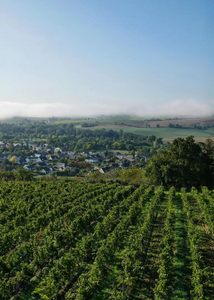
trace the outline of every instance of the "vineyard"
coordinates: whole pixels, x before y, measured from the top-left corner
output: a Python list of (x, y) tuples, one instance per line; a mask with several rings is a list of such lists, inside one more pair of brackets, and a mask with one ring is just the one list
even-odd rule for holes
[(54, 182), (1, 182), (0, 189), (0, 300), (21, 300), (52, 299), (75, 300), (132, 299), (176, 300), (189, 299), (197, 300), (214, 299), (214, 192), (204, 188), (200, 192), (193, 188), (190, 193), (182, 189), (179, 193), (173, 188), (165, 192), (163, 188), (124, 186), (117, 184), (101, 184)]

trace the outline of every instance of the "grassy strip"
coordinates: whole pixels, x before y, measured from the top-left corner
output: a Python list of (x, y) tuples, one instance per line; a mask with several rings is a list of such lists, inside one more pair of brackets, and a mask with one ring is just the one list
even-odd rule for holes
[(158, 270), (159, 276), (154, 290), (155, 300), (171, 300), (172, 290), (173, 265), (173, 255), (174, 233), (174, 224), (175, 218), (173, 201), (175, 193), (175, 189), (171, 187), (168, 197), (167, 211), (167, 215), (165, 225), (163, 232), (163, 237), (160, 244), (161, 252), (159, 256), (159, 268)]
[(166, 207), (167, 205), (165, 196), (163, 200), (159, 205), (157, 209), (157, 217), (153, 225), (153, 229), (151, 234), (151, 238), (146, 256), (145, 261), (144, 271), (142, 273), (139, 277), (138, 283), (135, 292), (134, 299), (140, 299), (149, 300), (154, 299), (154, 290), (156, 282), (158, 278), (159, 257), (161, 249), (160, 248), (160, 243), (162, 239), (163, 230), (166, 217)]
[(174, 290), (172, 300), (184, 300), (189, 299), (190, 295), (189, 294), (190, 285), (189, 278), (190, 274), (189, 259), (188, 260), (189, 255), (187, 247), (187, 225), (185, 215), (183, 211), (182, 201), (179, 196), (175, 196), (174, 200), (175, 204), (175, 226), (174, 224), (175, 232), (175, 246), (173, 266), (174, 268)]
[(204, 273), (204, 269), (202, 263), (202, 255), (201, 251), (199, 247), (200, 236), (201, 234), (198, 223), (196, 222), (195, 213), (197, 211), (197, 207), (193, 210), (192, 210), (190, 205), (191, 197), (188, 197), (186, 193), (184, 188), (181, 189), (182, 195), (182, 199), (183, 203), (184, 211), (186, 215), (187, 225), (187, 236), (190, 254), (191, 274), (191, 289), (190, 293), (191, 297), (192, 300), (204, 300)]

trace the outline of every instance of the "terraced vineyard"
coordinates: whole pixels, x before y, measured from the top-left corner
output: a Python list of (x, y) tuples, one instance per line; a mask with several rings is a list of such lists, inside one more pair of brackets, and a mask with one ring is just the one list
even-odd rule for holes
[(214, 193), (205, 188), (200, 193), (193, 188), (190, 194), (183, 190), (177, 194), (172, 187), (167, 193), (161, 188), (155, 190), (153, 186), (148, 188), (128, 186), (121, 186), (117, 184), (98, 184), (51, 182), (47, 183), (23, 182), (2, 183), (0, 189), (0, 299), (4, 300), (13, 299), (27, 300), (44, 299), (77, 299), (97, 300), (104, 299), (153, 299), (157, 300), (178, 299), (214, 299)]

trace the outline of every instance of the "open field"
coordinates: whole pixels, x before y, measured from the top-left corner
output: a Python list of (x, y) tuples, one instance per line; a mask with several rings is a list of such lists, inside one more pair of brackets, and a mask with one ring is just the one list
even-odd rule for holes
[(53, 124), (64, 124), (75, 123), (73, 124), (86, 122), (88, 123), (92, 123), (92, 121), (81, 119), (70, 119), (72, 120), (68, 119), (64, 119), (66, 120), (59, 120), (51, 122)]
[(194, 125), (198, 124), (202, 124), (205, 126), (214, 126), (214, 118), (212, 117), (210, 118), (181, 118), (171, 119), (171, 120), (163, 118), (162, 120), (158, 121), (151, 121), (141, 118), (135, 118), (137, 119), (131, 118), (123, 118), (104, 120), (106, 119), (100, 120), (98, 120), (99, 124), (106, 125), (118, 125), (122, 123), (136, 127), (142, 128), (146, 128), (149, 124), (152, 127), (156, 127), (157, 123), (158, 124), (162, 127), (168, 127), (170, 123), (175, 125), (178, 124), (184, 127), (194, 127)]
[[(149, 136), (153, 135), (158, 137), (162, 137), (164, 142), (170, 142), (174, 139), (178, 137), (182, 137), (184, 138), (190, 135), (194, 136), (196, 141), (203, 141), (207, 138), (214, 138), (214, 126), (203, 130), (191, 128), (187, 129), (183, 128), (168, 128), (169, 123), (175, 124), (179, 124), (183, 126), (194, 126), (194, 124), (200, 124), (204, 126), (210, 126), (214, 125), (214, 118), (191, 118), (170, 120), (154, 121), (147, 121), (143, 118), (126, 116), (121, 117), (116, 117), (103, 118), (75, 119), (69, 119), (57, 120), (51, 124), (69, 123), (73, 123), (76, 128), (82, 128), (81, 123), (85, 122), (89, 124), (93, 124), (97, 123), (99, 126), (85, 127), (82, 129), (87, 129), (94, 130), (102, 128), (115, 130), (118, 131), (122, 129), (123, 131), (132, 133), (140, 135)], [(40, 119), (38, 118), (29, 118), (29, 120), (35, 121)], [(14, 118), (14, 122), (22, 119), (18, 118)], [(162, 127), (155, 127), (158, 123)], [(147, 127), (149, 125), (152, 127)]]
[(113, 117), (111, 118), (85, 118), (79, 119), (57, 120), (51, 123), (54, 123), (52, 124), (75, 123), (81, 123), (85, 122), (89, 124), (98, 122), (101, 125), (106, 125), (118, 123), (118, 124), (125, 123), (133, 123), (144, 122), (144, 119), (139, 117), (135, 118), (125, 117)]
[(148, 124), (152, 127), (156, 127), (157, 123), (158, 124), (162, 127), (168, 127), (169, 124), (174, 124), (174, 125), (178, 124), (183, 126), (184, 127), (192, 127), (197, 124), (204, 124), (204, 126), (214, 126), (214, 119), (213, 117), (211, 118), (187, 118), (172, 120), (154, 121), (149, 121)]
[(192, 127), (197, 124), (202, 124), (205, 126), (214, 126), (214, 117), (194, 118), (175, 118), (171, 119), (167, 118), (160, 118), (160, 120), (154, 121), (152, 119), (148, 119), (141, 117), (131, 117), (129, 116), (125, 117), (121, 117), (117, 116), (119, 117), (99, 118), (70, 119), (58, 120), (54, 121), (53, 124), (66, 123), (80, 123), (80, 124), (84, 122), (89, 123), (87, 124), (98, 122), (99, 125), (129, 125), (142, 128), (146, 128), (149, 124), (152, 127), (156, 127), (157, 123), (158, 124), (162, 127), (167, 127), (170, 123), (175, 125), (178, 124), (183, 126), (184, 127)]
[(118, 131), (122, 129), (123, 131), (141, 135), (149, 136), (154, 135), (158, 137), (162, 137), (164, 141), (165, 140), (171, 140), (178, 137), (182, 137), (184, 138), (188, 136), (192, 135), (198, 140), (202, 139), (203, 140), (207, 138), (214, 138), (214, 127), (212, 128), (207, 129), (203, 130), (195, 129), (189, 129), (171, 128), (165, 127), (167, 128), (159, 128), (155, 127), (147, 128), (137, 128), (128, 126), (120, 125), (103, 125), (89, 128), (84, 128), (86, 129), (92, 129), (92, 130), (104, 128), (106, 129), (110, 129)]
[[(80, 124), (84, 122), (92, 123), (98, 122), (98, 126), (90, 127), (85, 127), (82, 129), (89, 129), (94, 130), (103, 128), (110, 129), (118, 131), (122, 129), (123, 131), (146, 136), (153, 135), (158, 137), (162, 137), (164, 142), (170, 142), (174, 139), (178, 137), (182, 137), (184, 138), (190, 135), (194, 136), (196, 141), (204, 141), (208, 138), (214, 138), (214, 117), (206, 118), (181, 118), (169, 120), (155, 121), (147, 121), (143, 118), (137, 117), (128, 117), (108, 118), (104, 119), (72, 120), (74, 121), (69, 120), (69, 122), (78, 123), (75, 128), (82, 128)], [(190, 128), (187, 129), (183, 128), (169, 128), (168, 126), (170, 123), (175, 125), (178, 124), (184, 127), (192, 127), (197, 124), (200, 124), (206, 126), (213, 126), (212, 128), (204, 129), (205, 130)], [(155, 127), (158, 123), (161, 127)], [(65, 123), (66, 119), (61, 122)], [(59, 123), (62, 121), (58, 121), (55, 123)], [(152, 127), (145, 127), (149, 125)]]

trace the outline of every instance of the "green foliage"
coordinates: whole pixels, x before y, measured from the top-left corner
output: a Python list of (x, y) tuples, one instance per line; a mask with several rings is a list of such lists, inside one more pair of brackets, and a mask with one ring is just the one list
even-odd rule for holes
[[(0, 186), (0, 299), (4, 300), (75, 299), (143, 299), (147, 300), (188, 299), (200, 300), (205, 299), (211, 300), (213, 296), (214, 276), (214, 267), (212, 263), (208, 266), (207, 261), (212, 262), (214, 257), (213, 250), (214, 192), (203, 187), (201, 193), (193, 188), (188, 194), (183, 188), (180, 194), (176, 192), (174, 187), (164, 192), (163, 186), (155, 190), (154, 185), (150, 187), (118, 184), (52, 181), (30, 182), (24, 181), (2, 182)], [(178, 267), (175, 262), (181, 254), (185, 255), (186, 261), (185, 267), (180, 269), (180, 281), (186, 280), (188, 284), (182, 298), (178, 298), (176, 293), (178, 278)], [(177, 213), (182, 214), (183, 221), (180, 236), (181, 242), (180, 247), (176, 241), (176, 218), (180, 218)], [(190, 270), (188, 274), (184, 269)]]
[(31, 171), (20, 168), (16, 169), (15, 175), (17, 180), (24, 181), (32, 181), (33, 179), (33, 173)]
[(163, 233), (163, 238), (160, 245), (161, 249), (160, 258), (160, 263), (158, 272), (159, 274), (158, 283), (155, 287), (155, 300), (164, 300), (171, 299), (172, 291), (172, 287), (170, 284), (171, 280), (172, 282), (173, 262), (173, 254), (174, 232), (174, 224), (175, 214), (173, 204), (174, 193), (175, 194), (174, 188), (171, 188), (169, 192), (169, 197), (167, 209), (167, 213), (166, 220)]
[[(136, 150), (145, 142), (147, 146), (152, 147), (152, 144), (155, 139), (155, 136), (149, 137), (146, 135), (138, 135), (120, 130), (119, 132), (111, 129), (97, 129), (93, 130), (76, 128), (71, 122), (67, 124), (42, 124), (38, 125), (28, 124), (21, 124), (17, 126), (13, 124), (0, 124), (0, 138), (6, 141), (9, 140), (8, 150), (12, 153), (14, 152), (14, 146), (11, 140), (22, 141), (28, 139), (36, 139), (44, 141), (44, 140), (52, 147), (65, 147), (77, 152), (84, 151), (94, 151), (102, 149), (106, 149), (125, 150), (129, 151)], [(21, 148), (27, 151), (30, 145), (23, 146), (22, 144)]]
[(33, 179), (33, 173), (27, 170), (21, 169), (23, 168), (18, 168), (15, 172), (7, 171), (0, 170), (0, 180), (3, 181), (32, 181)]
[(193, 186), (199, 187), (203, 185), (212, 186), (212, 160), (210, 156), (205, 152), (199, 144), (195, 143), (194, 139), (191, 135), (185, 139), (181, 138), (178, 138), (174, 140), (170, 149), (166, 150), (160, 151), (150, 160), (149, 164), (146, 169), (146, 175), (151, 183), (168, 187), (173, 186), (177, 188), (185, 187), (189, 188)]
[(104, 182), (103, 174), (102, 174), (98, 171), (93, 171), (95, 172), (91, 172), (86, 179), (87, 182), (94, 183), (99, 183)]
[(131, 168), (131, 169), (122, 170), (119, 175), (119, 176), (118, 180), (122, 182), (122, 183), (131, 184), (135, 184), (139, 185), (143, 183), (142, 180), (142, 170), (140, 169), (135, 168)]

